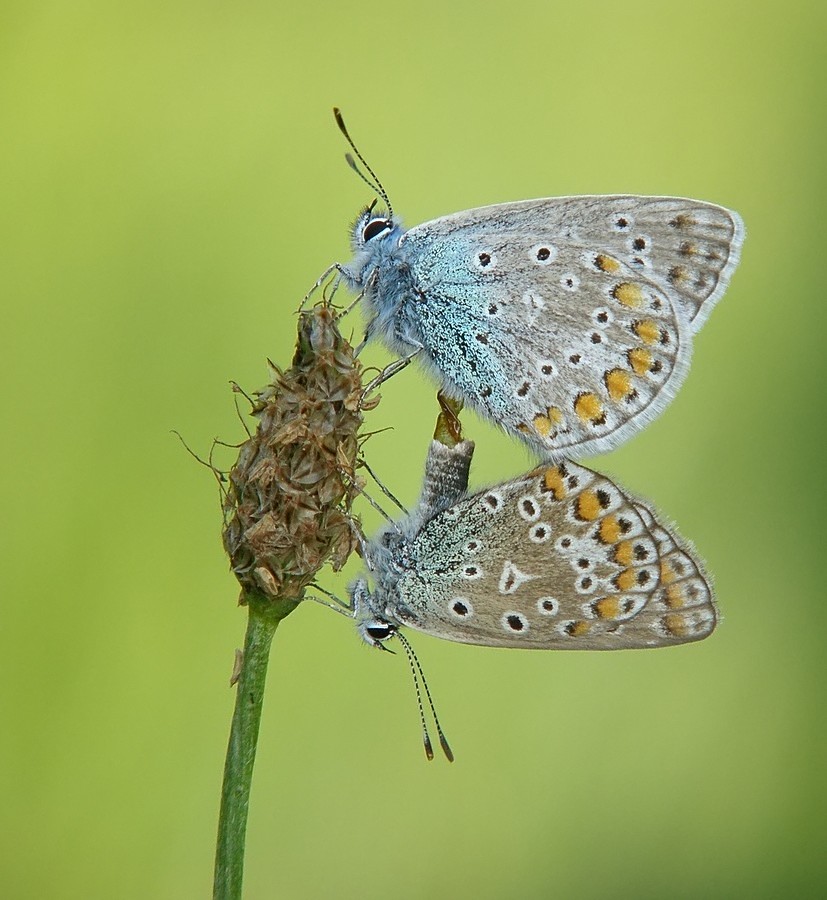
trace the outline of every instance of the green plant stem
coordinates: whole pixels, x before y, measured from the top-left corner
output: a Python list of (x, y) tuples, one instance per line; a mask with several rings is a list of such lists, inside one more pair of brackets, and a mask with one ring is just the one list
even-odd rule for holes
[(277, 601), (247, 594), (246, 598), (248, 609), (248, 621), (241, 670), (237, 685), (236, 700), (225, 764), (215, 863), (214, 900), (241, 900), (246, 830), (250, 793), (271, 643), (279, 623), (297, 605), (295, 601)]

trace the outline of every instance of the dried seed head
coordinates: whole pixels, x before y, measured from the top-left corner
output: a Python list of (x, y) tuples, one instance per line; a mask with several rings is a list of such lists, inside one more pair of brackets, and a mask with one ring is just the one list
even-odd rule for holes
[(325, 304), (300, 314), (296, 352), (291, 367), (284, 372), (270, 362), (271, 383), (256, 395), (252, 411), (259, 421), (255, 433), (242, 445), (224, 497), (224, 545), (242, 589), (241, 602), (250, 594), (297, 603), (321, 567), (328, 561), (339, 570), (356, 545), (350, 507), (357, 488), (355, 474), (359, 449), (358, 430), (362, 422), (360, 403), (362, 395), (361, 369), (352, 348), (339, 331), (334, 312)]

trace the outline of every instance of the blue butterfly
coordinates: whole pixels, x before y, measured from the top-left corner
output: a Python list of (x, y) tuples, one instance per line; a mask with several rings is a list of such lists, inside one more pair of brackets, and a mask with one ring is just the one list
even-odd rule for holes
[[(337, 110), (338, 125), (374, 182), (362, 176), (382, 197), (388, 212), (377, 211), (375, 201), (358, 216), (352, 231), (353, 259), (336, 267), (350, 289), (362, 295), (368, 314), (367, 338), (377, 337), (404, 360), (417, 358), (445, 392), (517, 437), (546, 459), (604, 452), (623, 442), (658, 415), (674, 397), (689, 368), (693, 337), (723, 293), (738, 262), (745, 229), (738, 214), (712, 203), (672, 197), (620, 195), (563, 197), (511, 202), (459, 212), (405, 230), (374, 173), (356, 149)], [(361, 174), (349, 153), (348, 162)]]

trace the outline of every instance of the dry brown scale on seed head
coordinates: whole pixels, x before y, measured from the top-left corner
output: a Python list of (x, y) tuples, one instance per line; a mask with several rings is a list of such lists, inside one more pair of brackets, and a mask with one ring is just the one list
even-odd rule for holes
[(296, 350), (291, 368), (283, 372), (270, 362), (271, 383), (257, 394), (252, 413), (260, 420), (254, 434), (242, 445), (236, 465), (231, 470), (225, 498), (223, 542), (231, 560), (231, 567), (242, 587), (241, 603), (251, 594), (264, 598), (298, 601), (321, 567), (328, 561), (339, 570), (356, 545), (350, 510), (354, 495), (358, 492), (355, 474), (360, 443), (361, 410), (376, 404), (362, 402), (362, 370), (349, 343), (340, 335), (334, 311), (324, 304), (300, 314)]

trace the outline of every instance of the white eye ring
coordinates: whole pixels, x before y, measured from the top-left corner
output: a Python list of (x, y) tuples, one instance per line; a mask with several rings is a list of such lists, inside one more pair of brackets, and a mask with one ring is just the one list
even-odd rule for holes
[(455, 597), (450, 600), (448, 607), (449, 613), (455, 618), (461, 620), (465, 620), (473, 617), (474, 613), (473, 605), (466, 597)]
[(391, 220), (379, 217), (370, 219), (365, 225), (362, 231), (362, 242), (366, 244), (383, 233), (391, 230), (392, 224)]
[(554, 616), (558, 614), (559, 610), (559, 604), (558, 600), (552, 597), (546, 596), (538, 598), (537, 603), (537, 607), (540, 614), (547, 616)]
[(540, 518), (541, 512), (540, 504), (537, 498), (530, 495), (523, 495), (517, 501), (517, 507), (519, 515), (527, 522), (535, 522)]

